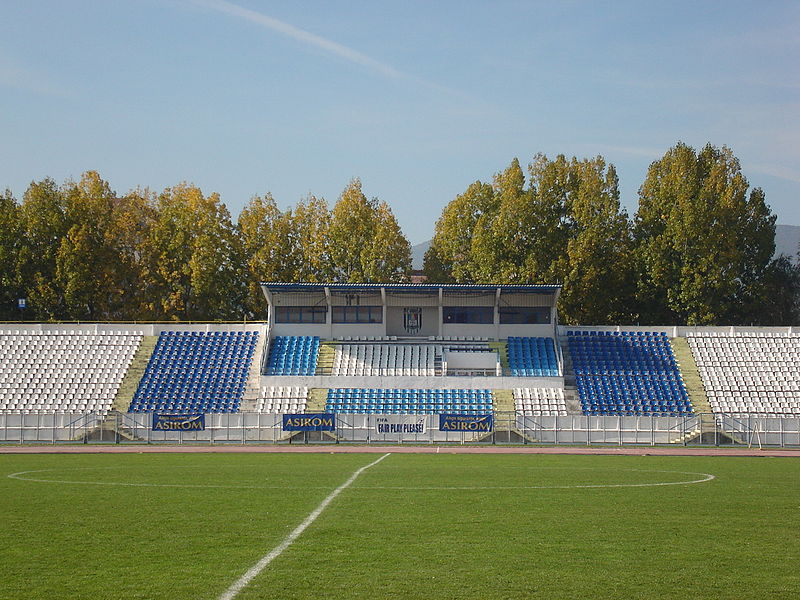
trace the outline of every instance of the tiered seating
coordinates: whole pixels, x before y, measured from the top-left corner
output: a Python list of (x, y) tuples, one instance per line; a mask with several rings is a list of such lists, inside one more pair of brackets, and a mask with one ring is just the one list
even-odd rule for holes
[(217, 413), (238, 411), (244, 392), (258, 336), (257, 332), (169, 332), (162, 332), (129, 408), (129, 412), (150, 412), (154, 411), (173, 412)]
[(257, 412), (276, 413), (300, 413), (305, 411), (308, 397), (308, 388), (299, 386), (266, 386), (262, 388), (257, 407)]
[(17, 331), (0, 331), (0, 413), (96, 411), (104, 414), (110, 409), (124, 375), (142, 339), (142, 335), (136, 332), (108, 333)]
[(687, 338), (705, 388), (709, 403), (713, 412), (737, 415), (758, 414), (775, 414), (800, 415), (800, 334), (780, 334), (768, 332), (732, 334), (702, 333), (689, 334)]
[(590, 415), (670, 415), (674, 416), (692, 414), (692, 408), (668, 339), (666, 334), (645, 332), (578, 332), (568, 331), (568, 342), (576, 376), (576, 383), (584, 413)]
[(515, 408), (517, 413), (524, 416), (565, 416), (568, 414), (563, 389), (557, 388), (513, 388), (513, 395), (515, 403)]
[(343, 388), (329, 390), (326, 406), (327, 412), (378, 414), (432, 414), (449, 413), (484, 414), (492, 411), (493, 399), (491, 390), (485, 389), (471, 390), (461, 389), (377, 389)]
[(508, 358), (511, 376), (557, 377), (559, 373), (558, 364), (552, 338), (524, 337), (508, 337)]
[(435, 361), (437, 353), (437, 347), (433, 345), (403, 344), (340, 344), (335, 346), (334, 362), (331, 375), (388, 376), (435, 376)]
[(315, 375), (317, 360), (320, 338), (316, 336), (276, 336), (273, 340), (270, 350), (267, 366), (267, 375)]

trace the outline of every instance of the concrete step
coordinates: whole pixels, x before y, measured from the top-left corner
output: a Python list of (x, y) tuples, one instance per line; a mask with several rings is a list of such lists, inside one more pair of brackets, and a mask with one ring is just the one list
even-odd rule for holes
[(326, 388), (313, 388), (309, 390), (306, 408), (306, 412), (315, 413), (324, 412), (327, 399), (328, 389)]
[(330, 375), (333, 369), (335, 354), (335, 345), (327, 342), (323, 342), (319, 345), (315, 375)]
[(686, 338), (670, 338), (670, 343), (681, 373), (682, 378), (687, 390), (694, 412), (703, 414), (712, 412), (703, 383), (690, 348)]
[(747, 445), (746, 439), (738, 432), (727, 431), (720, 426), (715, 416), (711, 414), (701, 414), (697, 424), (689, 430), (670, 441), (670, 443), (679, 444), (706, 444), (729, 445)]
[(158, 336), (144, 336), (137, 351), (134, 356), (130, 366), (126, 372), (116, 396), (112, 405), (112, 410), (123, 412), (127, 412), (131, 402), (140, 382), (158, 340)]
[(502, 413), (515, 413), (515, 405), (512, 390), (497, 389), (493, 391), (493, 408), (495, 412)]
[(581, 415), (583, 412), (578, 392), (574, 386), (565, 386), (564, 391), (565, 401), (568, 413), (573, 414)]

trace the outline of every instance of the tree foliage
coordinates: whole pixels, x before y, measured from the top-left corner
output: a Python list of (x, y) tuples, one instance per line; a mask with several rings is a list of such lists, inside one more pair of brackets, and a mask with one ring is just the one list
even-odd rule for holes
[(363, 192), (360, 180), (356, 179), (349, 183), (333, 208), (327, 232), (327, 242), (333, 281), (354, 283), (369, 282), (398, 282), (407, 280), (411, 269), (411, 256), (410, 247), (388, 205), (375, 199), (367, 199)]
[(579, 161), (572, 159), (570, 169), (566, 228), (568, 232), (565, 259), (559, 262), (555, 270), (560, 273), (564, 286), (560, 301), (563, 321), (573, 323), (611, 323), (630, 322), (635, 315), (633, 300), (635, 287), (631, 226), (627, 214), (621, 207), (616, 171), (613, 165), (607, 165), (601, 157)]
[[(681, 142), (652, 164), (639, 192), (639, 207), (632, 221), (621, 206), (617, 169), (600, 157), (580, 159), (536, 154), (525, 169), (516, 158), (489, 182), (476, 181), (444, 207), (425, 258), (424, 272), (432, 283), (563, 283), (559, 307), (561, 322), (603, 324), (633, 322), (659, 324), (797, 324), (800, 320), (800, 267), (786, 256), (773, 260), (775, 220), (760, 188), (751, 189), (732, 150), (708, 145), (698, 152)], [(0, 198), (0, 319), (16, 319), (16, 298), (28, 298), (26, 318), (40, 320), (192, 320), (264, 318), (265, 304), (259, 283), (266, 280), (321, 282), (404, 282), (411, 274), (410, 246), (388, 204), (364, 194), (360, 180), (352, 179), (333, 206), (313, 195), (282, 211), (270, 193), (252, 198), (234, 223), (222, 199), (186, 182), (158, 192), (140, 188), (119, 196), (97, 172), (88, 171), (78, 180), (59, 185), (50, 178), (31, 183), (19, 202), (8, 190)]]
[(559, 155), (553, 161), (539, 153), (528, 167), (528, 181), (517, 159), (495, 176), (492, 185), (476, 182), (447, 206), (436, 226), (436, 232), (426, 257), (425, 270), (431, 280), (467, 283), (565, 283), (560, 307), (562, 319), (570, 322), (615, 322), (630, 315), (632, 284), (631, 238), (628, 217), (620, 208), (617, 172), (601, 158), (580, 160)]
[[(491, 185), (477, 181), (468, 187), (464, 193), (458, 196), (444, 208), (442, 215), (436, 224), (435, 233), (425, 266), (425, 273), (431, 281), (438, 282), (450, 281), (459, 283), (476, 282), (481, 259), (473, 248), (473, 242), (478, 224), (483, 219), (490, 218), (495, 211), (496, 199)], [(435, 263), (439, 272), (431, 270)]]
[(302, 261), (293, 225), (292, 215), (290, 211), (285, 213), (280, 210), (270, 193), (263, 196), (254, 196), (241, 213), (238, 220), (238, 227), (246, 270), (246, 278), (248, 290), (246, 302), (246, 313), (252, 317), (264, 313), (264, 299), (259, 283), (265, 281), (294, 281)]
[(680, 142), (651, 165), (639, 193), (639, 209), (635, 218), (635, 233), (639, 274), (638, 293), (642, 320), (652, 323), (670, 323), (705, 324), (747, 322), (751, 318), (763, 276), (774, 252), (775, 217), (770, 211), (761, 188), (751, 189), (741, 172), (739, 162), (729, 148), (707, 145), (699, 152)]
[(15, 268), (21, 246), (20, 213), (19, 207), (10, 190), (6, 191), (0, 195), (0, 265), (3, 265), (0, 269), (0, 320), (8, 320), (16, 317), (15, 310), (17, 299), (22, 296)]
[(63, 319), (69, 317), (66, 305), (64, 291), (58, 285), (56, 275), (57, 257), (62, 241), (66, 236), (70, 226), (67, 217), (66, 199), (62, 189), (51, 179), (47, 178), (39, 182), (32, 182), (24, 194), (19, 213), (19, 220), (21, 243), (17, 258), (16, 277), (21, 287), (25, 289), (31, 309), (29, 314), (39, 319)]
[(258, 283), (262, 281), (355, 282), (406, 281), (411, 267), (410, 247), (388, 205), (375, 199), (368, 200), (362, 191), (360, 181), (354, 180), (349, 184), (331, 211), (324, 199), (310, 196), (292, 208), (282, 212), (271, 195), (254, 196), (239, 216), (238, 227), (248, 283), (247, 314), (256, 315), (263, 314), (264, 300)]
[(151, 228), (145, 251), (148, 255), (146, 274), (152, 283), (152, 291), (155, 301), (151, 309), (157, 318), (176, 320), (230, 319), (239, 317), (246, 284), (239, 268), (239, 259), (242, 253), (237, 235), (228, 211), (217, 194), (204, 195), (198, 187), (183, 183), (167, 189), (158, 196), (156, 205), (157, 215)]

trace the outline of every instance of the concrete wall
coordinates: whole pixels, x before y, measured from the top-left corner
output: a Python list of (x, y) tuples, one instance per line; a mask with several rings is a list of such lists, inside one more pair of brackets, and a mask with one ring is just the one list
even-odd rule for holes
[(417, 376), (393, 377), (341, 376), (261, 376), (261, 386), (303, 386), (311, 388), (375, 388), (398, 389), (502, 389), (544, 387), (555, 388), (564, 388), (564, 377), (527, 377), (463, 376), (431, 376), (427, 377)]

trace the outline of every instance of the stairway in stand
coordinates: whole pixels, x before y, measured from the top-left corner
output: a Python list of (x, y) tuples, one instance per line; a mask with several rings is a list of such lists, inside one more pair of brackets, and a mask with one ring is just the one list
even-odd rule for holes
[(328, 342), (322, 342), (319, 347), (315, 375), (320, 376), (332, 374), (335, 355), (335, 345)]
[(125, 413), (127, 412), (142, 377), (158, 340), (158, 336), (143, 336), (140, 345), (129, 366), (122, 381), (112, 406), (113, 410)]
[(309, 390), (305, 413), (320, 413), (325, 411), (325, 406), (327, 401), (328, 389), (324, 388), (313, 388)]

